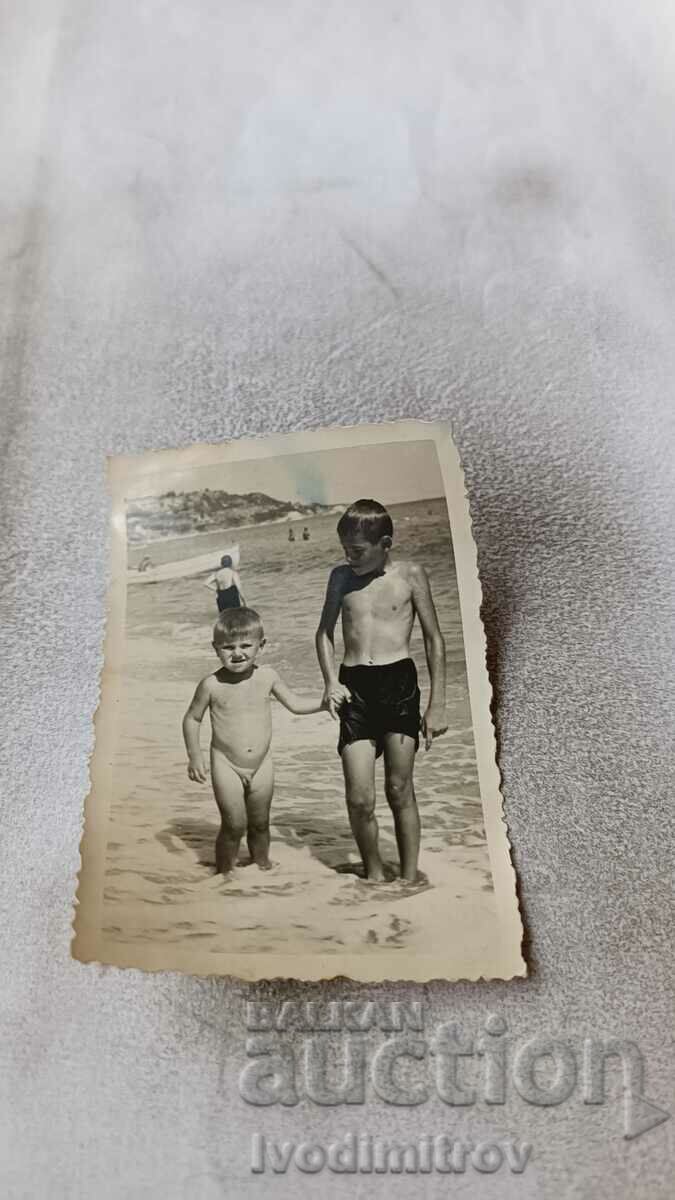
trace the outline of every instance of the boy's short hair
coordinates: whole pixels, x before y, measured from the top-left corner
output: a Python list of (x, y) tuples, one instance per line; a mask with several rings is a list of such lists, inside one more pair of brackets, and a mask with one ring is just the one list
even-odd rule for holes
[(360, 499), (350, 505), (340, 518), (337, 527), (338, 536), (343, 540), (352, 535), (359, 535), (372, 544), (376, 544), (385, 536), (393, 537), (393, 524), (392, 519), (386, 508), (376, 500), (370, 499)]
[(232, 567), (233, 563), (231, 555), (222, 555), (220, 564), (222, 568)]
[(258, 613), (250, 608), (240, 607), (225, 610), (220, 614), (213, 628), (213, 642), (221, 642), (227, 638), (239, 636), (247, 634), (254, 635), (261, 641), (264, 636), (264, 631), (262, 621)]

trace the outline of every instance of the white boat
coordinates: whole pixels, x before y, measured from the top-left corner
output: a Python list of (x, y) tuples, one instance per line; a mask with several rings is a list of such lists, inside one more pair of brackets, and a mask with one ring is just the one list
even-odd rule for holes
[[(223, 548), (220, 552), (213, 552), (177, 561), (170, 562), (155, 566), (150, 564), (144, 568), (139, 567), (127, 571), (127, 583), (142, 584), (149, 584), (196, 575), (209, 571), (215, 572), (220, 566), (221, 558), (228, 554), (231, 558), (233, 567), (237, 570), (240, 560), (240, 549), (239, 544)], [(151, 558), (151, 554), (147, 553), (141, 561), (141, 564)]]

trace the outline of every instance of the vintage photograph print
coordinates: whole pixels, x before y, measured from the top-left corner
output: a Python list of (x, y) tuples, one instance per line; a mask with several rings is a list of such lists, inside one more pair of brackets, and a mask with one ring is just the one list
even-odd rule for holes
[(109, 461), (112, 502), (112, 576), (90, 795), (87, 799), (73, 951), (78, 960), (260, 980), (279, 977), (313, 980), (343, 975), (357, 980), (504, 979), (527, 973), (521, 950), (522, 933), (497, 770), (475, 549), (459, 459), (447, 428), (420, 421), (222, 443)]

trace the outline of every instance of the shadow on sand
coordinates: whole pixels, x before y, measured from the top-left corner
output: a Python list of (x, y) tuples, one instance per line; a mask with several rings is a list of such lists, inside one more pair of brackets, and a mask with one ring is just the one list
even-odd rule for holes
[(156, 833), (155, 837), (160, 844), (172, 854), (182, 853), (174, 844), (174, 839), (183, 842), (196, 856), (199, 865), (206, 867), (214, 867), (214, 848), (219, 826), (211, 822), (180, 818), (170, 822), (165, 828)]
[[(363, 864), (359, 860), (349, 825), (344, 821), (337, 823), (319, 818), (312, 812), (310, 826), (308, 814), (281, 817), (273, 823), (273, 833), (290, 848), (300, 851), (307, 849), (313, 858), (335, 874), (351, 880), (359, 886), (351, 902), (361, 902), (374, 886), (365, 879)], [(216, 823), (186, 818), (177, 818), (156, 835), (157, 841), (173, 854), (181, 854), (175, 843), (181, 842), (195, 855), (199, 865), (212, 871), (215, 867), (214, 846), (219, 827)], [(431, 886), (426, 875), (420, 871), (415, 885), (408, 885), (401, 891), (397, 850), (393, 839), (385, 834), (380, 838), (385, 872), (385, 882), (376, 886), (375, 892), (379, 900), (398, 900), (407, 895), (427, 890)], [(251, 862), (243, 841), (238, 861), (239, 866), (249, 866)], [(343, 894), (341, 902), (348, 903), (347, 894)]]
[[(362, 879), (364, 874), (350, 827), (345, 819), (334, 820), (318, 816), (315, 808), (295, 811), (292, 815), (280, 813), (272, 822), (272, 836), (282, 840), (290, 849), (301, 850), (306, 848), (315, 859), (331, 870), (343, 875), (351, 875)], [(214, 845), (220, 826), (213, 822), (180, 817), (173, 820), (155, 835), (158, 842), (172, 854), (179, 853), (174, 841), (180, 841), (195, 855), (199, 864), (206, 867), (214, 867)], [(395, 840), (384, 831), (380, 831), (380, 845), (388, 881), (398, 876), (398, 855)], [(242, 861), (246, 860), (245, 843), (242, 843)]]

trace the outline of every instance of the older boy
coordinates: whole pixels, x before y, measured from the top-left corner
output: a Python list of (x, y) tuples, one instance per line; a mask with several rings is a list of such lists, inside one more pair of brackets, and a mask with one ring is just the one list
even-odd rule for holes
[[(414, 756), (418, 748), (420, 726), (429, 750), (433, 739), (447, 730), (445, 707), (445, 649), (425, 569), (414, 562), (393, 562), (390, 556), (393, 540), (393, 520), (378, 501), (362, 499), (349, 506), (336, 527), (347, 562), (332, 569), (316, 640), (317, 653), (325, 684), (324, 702), (334, 718), (341, 720), (338, 752), (341, 756), (350, 824), (362, 858), (367, 879), (377, 883), (384, 879), (375, 814), (374, 766), (377, 755), (384, 754), (386, 796), (393, 814), (402, 880), (410, 884), (417, 879), (420, 827), (413, 781)], [(420, 619), (431, 683), (429, 704), (422, 718), (415, 665), (408, 652), (415, 614)], [(334, 628), (341, 613), (345, 657), (338, 674), (335, 663)]]
[(195, 782), (206, 783), (207, 772), (200, 744), (200, 726), (206, 710), (210, 710), (212, 734), (210, 759), (212, 784), (221, 819), (221, 828), (216, 841), (216, 872), (228, 879), (234, 870), (241, 838), (246, 834), (252, 860), (262, 870), (270, 869), (269, 851), (270, 839), (269, 816), (274, 784), (274, 775), (270, 747), (272, 734), (271, 699), (275, 698), (294, 714), (318, 713), (324, 705), (320, 700), (301, 697), (286, 685), (272, 667), (257, 665), (257, 657), (265, 643), (262, 621), (256, 611), (246, 608), (234, 608), (222, 613), (214, 627), (213, 647), (220, 662), (220, 669), (201, 680), (183, 720), (183, 732), (188, 758), (188, 776)]

